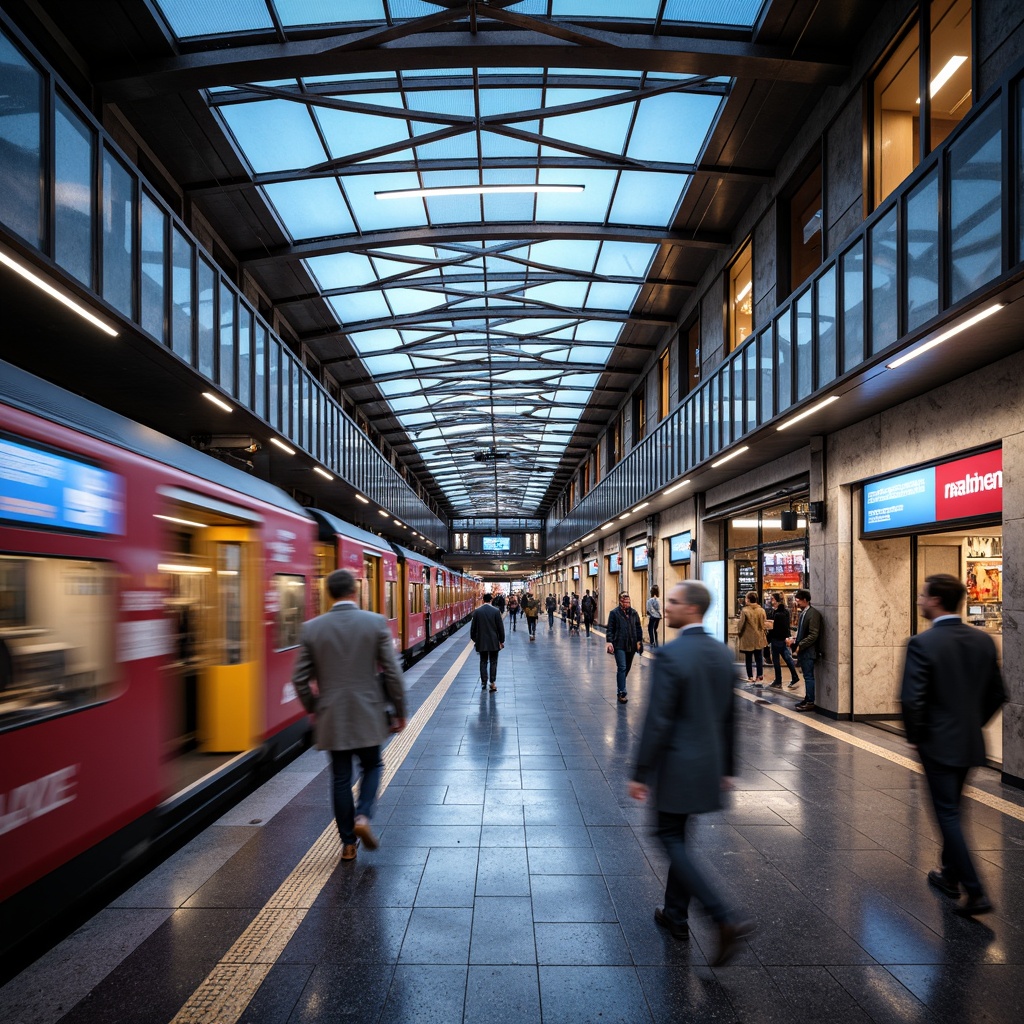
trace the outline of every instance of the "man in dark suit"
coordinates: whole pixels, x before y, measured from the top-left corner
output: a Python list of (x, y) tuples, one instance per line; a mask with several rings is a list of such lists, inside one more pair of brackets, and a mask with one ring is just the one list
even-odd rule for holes
[[(355, 600), (357, 585), (355, 576), (348, 570), (336, 570), (327, 577), (328, 592), (335, 602), (331, 610), (301, 625), (300, 650), (291, 678), (303, 707), (315, 716), (314, 730), (317, 748), (330, 751), (333, 781), (333, 804), (342, 847), (341, 860), (354, 860), (360, 840), (367, 849), (375, 849), (379, 843), (370, 826), (380, 777), (381, 746), (390, 732), (400, 732), (405, 726), (404, 684), (388, 622), (383, 616), (360, 609)], [(361, 775), (358, 804), (354, 805), (352, 793), (353, 758), (360, 761)], [(387, 703), (393, 704), (394, 716), (389, 727)], [(316, 679), (316, 692), (310, 687), (310, 679)]]
[(820, 612), (811, 606), (811, 591), (801, 588), (794, 595), (796, 605), (801, 611), (795, 639), (786, 641), (792, 648), (804, 678), (805, 696), (803, 700), (795, 705), (795, 711), (808, 712), (815, 710), (815, 662), (820, 653), (824, 630), (824, 621)]
[(693, 861), (685, 840), (688, 816), (721, 809), (723, 789), (732, 789), (733, 757), (733, 690), (738, 675), (731, 650), (705, 632), (701, 623), (711, 601), (709, 590), (699, 581), (685, 581), (675, 586), (666, 599), (665, 624), (682, 630), (677, 638), (656, 652), (650, 699), (629, 793), (634, 800), (645, 801), (653, 779), (657, 813), (657, 833), (670, 859), (664, 906), (655, 909), (654, 920), (678, 940), (688, 939), (688, 910), (691, 897), (696, 897), (719, 926), (719, 945), (713, 964), (719, 966), (729, 961), (742, 937), (753, 932), (753, 922), (730, 908)]
[(472, 618), (470, 636), (480, 656), (480, 666), (481, 688), (487, 687), (489, 679), (491, 693), (497, 691), (496, 679), (499, 651), (504, 648), (505, 634), (504, 624), (501, 614), (492, 604), (492, 594), (484, 593), (482, 606), (476, 610)]
[(970, 767), (986, 763), (982, 728), (1006, 699), (994, 642), (985, 632), (963, 623), (957, 613), (967, 590), (957, 577), (943, 573), (927, 577), (916, 601), (921, 615), (932, 623), (932, 628), (909, 639), (902, 683), (901, 699), (907, 738), (918, 749), (943, 841), (941, 869), (928, 872), (929, 882), (948, 896), (959, 898), (962, 884), (967, 899), (955, 911), (965, 917), (988, 912), (993, 907), (983, 890), (961, 830), (959, 807), (963, 787)]

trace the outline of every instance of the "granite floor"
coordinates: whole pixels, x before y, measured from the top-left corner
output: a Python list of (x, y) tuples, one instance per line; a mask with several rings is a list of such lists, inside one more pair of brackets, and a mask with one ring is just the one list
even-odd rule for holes
[[(995, 772), (977, 771), (971, 782), (1009, 804), (965, 800), (966, 832), (996, 911), (975, 921), (955, 916), (952, 901), (926, 885), (926, 871), (938, 865), (938, 848), (922, 776), (863, 742), (908, 756), (901, 741), (859, 724), (818, 732), (809, 717), (782, 713), (797, 697), (771, 691), (768, 704), (738, 697), (740, 776), (729, 809), (693, 821), (691, 838), (706, 869), (734, 903), (749, 910), (758, 927), (729, 966), (712, 969), (717, 934), (708, 918), (692, 915), (690, 941), (675, 941), (652, 922), (663, 892), (665, 859), (649, 828), (649, 811), (625, 795), (631, 757), (644, 716), (652, 665), (647, 656), (632, 667), (627, 706), (615, 703), (614, 666), (599, 635), (577, 637), (542, 621), (532, 645), (521, 621), (500, 657), (498, 693), (480, 690), (475, 654), (459, 664), (469, 638), (465, 629), (409, 674), (411, 707), (420, 708), (458, 670), (381, 797), (375, 822), (382, 846), (347, 863), (331, 861), (322, 885), (297, 913), (295, 933), (231, 1015), (187, 1018), (275, 1024), (290, 1022), (542, 1022), (740, 1021), (745, 1022), (1020, 1021), (1024, 1016), (1024, 795), (1000, 785)], [(310, 751), (0, 991), (0, 1019), (11, 1024), (161, 1024), (172, 1020), (331, 823), (325, 755)]]

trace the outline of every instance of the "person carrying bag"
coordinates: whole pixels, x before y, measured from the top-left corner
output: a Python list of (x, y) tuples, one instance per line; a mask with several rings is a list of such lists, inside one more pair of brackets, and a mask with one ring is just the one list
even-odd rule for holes
[[(764, 660), (763, 651), (767, 643), (767, 619), (764, 609), (760, 606), (757, 591), (749, 591), (746, 596), (746, 603), (741, 611), (738, 633), (738, 650), (745, 655), (747, 682), (751, 684), (763, 685), (763, 670)], [(756, 679), (754, 675), (754, 667), (756, 661)]]

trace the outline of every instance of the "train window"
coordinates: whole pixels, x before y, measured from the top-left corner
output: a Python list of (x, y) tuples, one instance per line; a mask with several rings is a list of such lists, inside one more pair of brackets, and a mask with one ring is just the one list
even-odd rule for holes
[(380, 558), (364, 553), (363, 557), (364, 577), (360, 605), (363, 609), (379, 613), (379, 578)]
[(243, 608), (242, 585), (242, 545), (235, 542), (222, 542), (217, 545), (217, 577), (221, 618), (220, 645), (220, 655), (217, 659), (217, 664), (230, 665), (241, 664), (243, 660)]
[[(0, 729), (10, 728), (110, 699), (117, 694), (119, 678), (115, 670), (115, 570), (106, 563), (73, 559), (0, 556)], [(122, 637), (121, 660), (149, 655), (133, 651), (146, 649), (165, 636), (161, 620), (133, 623), (138, 628)]]
[(423, 613), (423, 584), (419, 583), (409, 582), (409, 590), (408, 613), (410, 615)]
[(274, 581), (277, 593), (277, 615), (275, 637), (275, 651), (297, 646), (299, 642), (299, 633), (304, 617), (306, 602), (306, 581), (304, 576), (282, 574), (275, 574)]
[(397, 617), (396, 608), (396, 591), (397, 585), (395, 581), (387, 581), (385, 584), (384, 594), (385, 598), (385, 606), (384, 613), (386, 618), (390, 620)]

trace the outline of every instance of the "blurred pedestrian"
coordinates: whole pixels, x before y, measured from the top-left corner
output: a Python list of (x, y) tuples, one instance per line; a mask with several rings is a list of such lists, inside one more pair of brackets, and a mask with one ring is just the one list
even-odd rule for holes
[(658, 631), (662, 617), (662, 610), (660, 600), (660, 591), (658, 585), (653, 585), (650, 589), (650, 595), (646, 604), (646, 612), (648, 620), (648, 634), (650, 643), (653, 648), (658, 648)]
[(638, 614), (631, 606), (629, 593), (624, 591), (620, 593), (618, 606), (610, 613), (606, 629), (607, 652), (615, 657), (617, 669), (616, 683), (618, 703), (623, 704), (628, 702), (626, 687), (626, 680), (636, 654), (643, 652), (643, 628)]
[(536, 638), (536, 631), (539, 612), (539, 603), (530, 590), (526, 590), (520, 600), (520, 606), (527, 624), (530, 642), (535, 642)]

